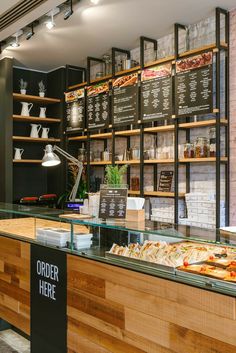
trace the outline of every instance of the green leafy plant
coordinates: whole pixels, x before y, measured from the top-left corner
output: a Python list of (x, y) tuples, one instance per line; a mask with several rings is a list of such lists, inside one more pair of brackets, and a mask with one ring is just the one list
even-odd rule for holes
[(108, 165), (105, 170), (105, 183), (109, 185), (114, 185), (119, 186), (123, 184), (123, 177), (127, 170), (127, 165), (125, 165), (121, 167)]

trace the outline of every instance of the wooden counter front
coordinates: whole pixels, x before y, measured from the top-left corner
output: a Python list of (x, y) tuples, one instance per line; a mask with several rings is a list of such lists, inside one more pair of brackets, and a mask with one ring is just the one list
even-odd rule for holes
[[(147, 275), (79, 257), (75, 255), (67, 255), (67, 310), (68, 322), (67, 341), (68, 353), (198, 353), (236, 353), (236, 298)], [(30, 243), (5, 237), (0, 235), (0, 317), (24, 332), (30, 335)]]
[(69, 254), (67, 265), (68, 271), (68, 353), (155, 353), (236, 353), (236, 298), (223, 295), (158, 278), (128, 270), (77, 257)]
[(22, 331), (29, 335), (30, 333), (30, 244), (16, 240), (0, 236), (0, 318), (8, 322)]

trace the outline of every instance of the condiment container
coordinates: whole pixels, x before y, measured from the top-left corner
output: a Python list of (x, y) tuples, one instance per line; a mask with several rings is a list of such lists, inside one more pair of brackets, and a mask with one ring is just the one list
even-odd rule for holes
[(197, 139), (195, 143), (195, 158), (207, 158), (209, 155), (209, 140), (205, 137), (197, 137)]
[(140, 150), (138, 148), (134, 147), (135, 148), (132, 148), (130, 152), (131, 152), (131, 160), (136, 160), (140, 159)]
[(184, 158), (194, 158), (194, 145), (191, 143), (186, 143), (184, 146)]
[(104, 76), (104, 72), (97, 72), (96, 74), (96, 78), (102, 78)]
[(210, 149), (210, 157), (216, 157), (216, 128), (214, 127), (210, 129), (209, 132)]
[(86, 160), (86, 149), (84, 148), (79, 148), (78, 151), (78, 160), (82, 162), (85, 162)]
[(140, 187), (140, 184), (139, 177), (132, 177), (131, 180), (131, 190), (135, 191), (139, 191)]

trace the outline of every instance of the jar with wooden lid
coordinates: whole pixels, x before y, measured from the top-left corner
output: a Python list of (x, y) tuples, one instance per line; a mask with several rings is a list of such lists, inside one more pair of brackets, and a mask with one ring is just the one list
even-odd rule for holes
[(195, 143), (195, 158), (207, 158), (209, 155), (209, 140), (205, 137), (197, 137), (197, 139)]

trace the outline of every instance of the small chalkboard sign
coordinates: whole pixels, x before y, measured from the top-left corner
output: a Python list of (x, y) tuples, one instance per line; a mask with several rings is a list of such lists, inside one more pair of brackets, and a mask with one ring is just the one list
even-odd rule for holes
[(112, 218), (123, 219), (126, 217), (127, 199), (127, 193), (128, 193), (127, 189), (121, 188), (105, 188), (100, 190), (100, 201), (99, 214), (99, 218), (106, 219)]
[(158, 191), (165, 192), (170, 192), (171, 190), (173, 178), (174, 172), (172, 171), (161, 171), (159, 182), (159, 184)]

